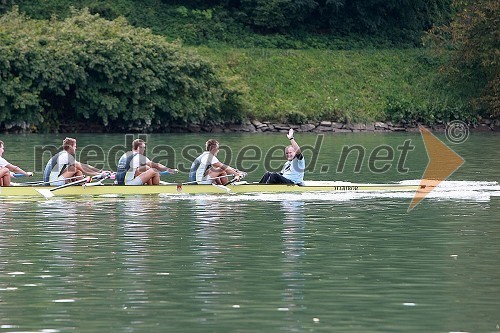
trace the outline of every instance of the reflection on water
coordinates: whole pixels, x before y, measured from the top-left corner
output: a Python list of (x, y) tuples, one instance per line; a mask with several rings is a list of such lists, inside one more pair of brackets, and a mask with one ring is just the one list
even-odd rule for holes
[(220, 265), (223, 265), (222, 244), (220, 244), (220, 228), (224, 221), (227, 212), (224, 205), (213, 200), (204, 200), (202, 199), (195, 202), (193, 211), (194, 237), (195, 242), (192, 245), (192, 251), (196, 254), (198, 258), (194, 263), (196, 290), (195, 298), (198, 304), (200, 311), (203, 315), (199, 319), (203, 324), (213, 323), (215, 313), (220, 302), (220, 296), (223, 292), (218, 281), (218, 272)]
[[(283, 306), (278, 310), (283, 311), (296, 311), (303, 310), (304, 306), (303, 302), (304, 298), (303, 292), (305, 281), (303, 267), (303, 262), (305, 253), (304, 242), (305, 213), (304, 208), (305, 203), (301, 201), (282, 201), (281, 208), (284, 216), (282, 229), (283, 259), (282, 277), (285, 283), (285, 288), (282, 294), (283, 298)], [(301, 325), (294, 319), (294, 315), (292, 314), (287, 317), (287, 325), (281, 329), (284, 331), (293, 332), (301, 331)]]

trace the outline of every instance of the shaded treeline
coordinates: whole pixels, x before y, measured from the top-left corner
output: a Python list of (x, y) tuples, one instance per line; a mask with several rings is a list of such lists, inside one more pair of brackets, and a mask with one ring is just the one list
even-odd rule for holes
[(98, 13), (102, 17), (112, 20), (123, 15), (133, 25), (149, 27), (155, 32), (174, 38), (181, 38), (185, 43), (198, 44), (205, 44), (209, 41), (226, 42), (238, 47), (256, 46), (261, 47), (312, 48), (325, 47), (349, 48), (358, 46), (419, 45), (422, 33), (433, 26), (448, 22), (452, 15), (451, 0), (117, 0), (113, 1), (97, 0), (83, 0), (77, 2), (70, 0), (33, 1), (31, 0), (2, 0), (0, 12), (9, 10), (14, 3), (33, 18), (48, 19), (54, 14), (61, 18), (70, 15), (69, 6), (77, 8), (89, 8), (91, 13)]

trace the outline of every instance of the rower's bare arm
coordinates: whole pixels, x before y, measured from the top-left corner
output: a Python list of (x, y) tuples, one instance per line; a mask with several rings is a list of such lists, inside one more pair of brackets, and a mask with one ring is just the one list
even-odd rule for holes
[(152, 161), (147, 164), (152, 168), (156, 169), (160, 171), (166, 171), (170, 173), (171, 174), (175, 174), (179, 172), (177, 171), (179, 170), (170, 168), (160, 163), (152, 162)]
[(245, 173), (231, 167), (220, 162), (216, 162), (218, 163), (213, 163), (212, 166), (219, 168), (220, 168), (226, 172), (228, 174), (236, 176), (244, 176), (245, 174)]
[(31, 172), (27, 172), (15, 165), (9, 164), (5, 166), (12, 172), (23, 174), (25, 176), (31, 176), (34, 174)]
[(84, 163), (76, 162), (75, 161), (75, 165), (77, 169), (78, 169), (83, 172), (82, 173), (92, 176), (100, 175), (102, 172), (102, 170), (100, 170), (94, 167)]
[(292, 129), (290, 129), (287, 135), (288, 140), (289, 139), (292, 146), (298, 155), (299, 152), (300, 154), (300, 147), (294, 138), (294, 130)]
[(171, 174), (175, 174), (179, 172), (179, 170), (175, 168), (171, 169), (173, 168), (165, 167), (166, 169), (165, 171), (169, 172)]

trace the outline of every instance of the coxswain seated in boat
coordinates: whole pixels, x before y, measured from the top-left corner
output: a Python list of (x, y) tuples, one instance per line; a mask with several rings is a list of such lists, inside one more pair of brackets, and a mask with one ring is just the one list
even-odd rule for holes
[(266, 172), (259, 183), (266, 184), (288, 184), (303, 185), (305, 166), (305, 158), (301, 152), (300, 147), (294, 138), (294, 133), (293, 129), (290, 129), (286, 137), (290, 140), (291, 145), (288, 145), (285, 149), (285, 156), (287, 160), (284, 164), (280, 173), (274, 172)]
[(4, 147), (4, 142), (0, 140), (0, 186), (4, 187), (5, 186), (10, 186), (11, 184), (11, 172), (13, 172), (24, 175), (25, 176), (31, 176), (34, 174), (31, 172), (26, 172), (22, 169), (21, 168), (10, 163), (2, 157), (5, 148)]
[(159, 163), (152, 162), (144, 155), (146, 147), (146, 142), (141, 139), (137, 139), (132, 142), (132, 150), (122, 155), (119, 160), (116, 175), (116, 183), (119, 185), (159, 185), (160, 181), (160, 175), (159, 171), (166, 171), (171, 174), (175, 174), (179, 170), (169, 168)]
[(214, 139), (210, 139), (205, 143), (206, 151), (196, 158), (193, 162), (190, 169), (190, 183), (197, 184), (208, 184), (225, 185), (229, 183), (228, 175), (234, 175), (234, 180), (238, 180), (247, 174), (222, 163), (216, 157), (219, 151), (219, 142)]

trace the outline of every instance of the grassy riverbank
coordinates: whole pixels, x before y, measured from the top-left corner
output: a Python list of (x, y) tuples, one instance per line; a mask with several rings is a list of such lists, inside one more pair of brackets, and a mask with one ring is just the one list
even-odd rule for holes
[(195, 47), (196, 51), (217, 65), (226, 76), (238, 77), (234, 81), (246, 87), (248, 101), (251, 106), (250, 117), (266, 120), (278, 120), (299, 121), (325, 119), (340, 121), (398, 120), (399, 116), (410, 113), (419, 113), (425, 118), (428, 113), (436, 111), (440, 114), (448, 116), (463, 104), (458, 96), (452, 96), (445, 86), (439, 84), (438, 77), (439, 66), (427, 53), (425, 49), (311, 50), (249, 49)]

